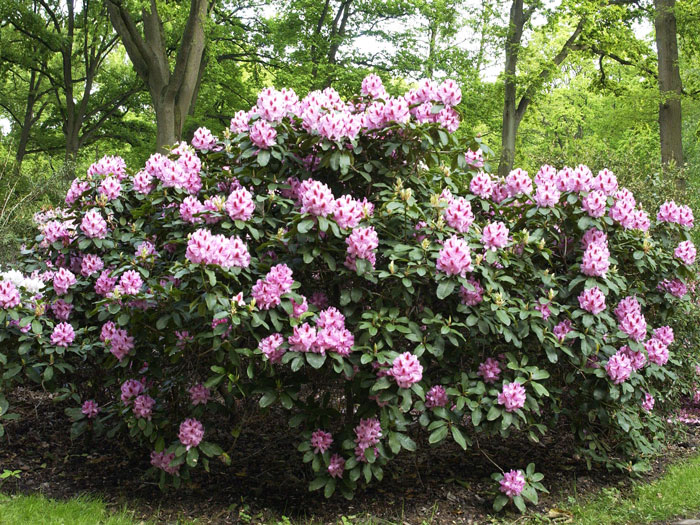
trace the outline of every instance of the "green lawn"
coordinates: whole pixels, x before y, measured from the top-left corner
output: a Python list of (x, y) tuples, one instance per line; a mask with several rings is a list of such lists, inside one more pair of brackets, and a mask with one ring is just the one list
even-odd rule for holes
[(94, 499), (85, 497), (79, 497), (63, 502), (52, 500), (40, 495), (20, 496), (12, 496), (0, 495), (0, 525), (96, 525), (131, 525), (145, 523), (137, 521), (126, 511), (114, 512), (107, 509), (104, 503)]

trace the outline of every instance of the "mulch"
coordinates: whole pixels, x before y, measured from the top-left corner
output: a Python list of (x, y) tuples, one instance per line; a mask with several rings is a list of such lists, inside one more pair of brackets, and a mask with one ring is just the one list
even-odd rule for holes
[[(189, 483), (178, 490), (160, 491), (155, 480), (144, 475), (150, 465), (148, 456), (138, 447), (132, 448), (106, 438), (70, 440), (70, 423), (61, 405), (53, 402), (50, 395), (35, 390), (19, 389), (11, 394), (12, 411), (22, 414), (20, 419), (6, 423), (6, 436), (0, 443), (0, 469), (21, 470), (20, 478), (7, 480), (0, 488), (5, 493), (41, 493), (51, 498), (65, 499), (81, 494), (94, 494), (116, 508), (129, 507), (138, 519), (148, 519), (165, 524), (193, 518), (204, 524), (233, 523), (276, 523), (286, 516), (295, 522), (336, 523), (341, 516), (354, 517), (361, 524), (363, 517), (372, 516), (375, 522), (454, 524), (487, 523), (491, 521), (491, 505), (498, 487), (489, 477), (495, 469), (489, 458), (508, 468), (523, 468), (532, 461), (546, 476), (544, 482), (552, 493), (543, 497), (534, 511), (547, 513), (553, 505), (572, 494), (592, 494), (601, 487), (612, 486), (624, 489), (632, 484), (630, 476), (599, 470), (587, 471), (585, 462), (573, 454), (567, 436), (550, 434), (539, 445), (517, 437), (504, 441), (493, 439), (480, 443), (481, 451), (464, 451), (452, 442), (432, 449), (424, 441), (416, 454), (402, 454), (386, 466), (383, 482), (361, 490), (351, 502), (339, 496), (326, 500), (320, 492), (309, 493), (307, 489), (310, 474), (279, 416), (273, 412), (256, 416), (247, 423), (237, 440), (229, 466), (214, 460), (210, 474), (198, 468)], [(663, 455), (652, 461), (652, 470), (643, 476), (646, 480), (660, 476), (670, 462), (696, 454), (700, 441), (700, 432), (693, 429), (677, 443), (671, 444)]]

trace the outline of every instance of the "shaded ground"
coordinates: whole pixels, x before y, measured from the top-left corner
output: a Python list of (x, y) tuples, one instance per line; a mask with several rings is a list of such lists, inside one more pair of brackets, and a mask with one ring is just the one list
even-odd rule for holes
[[(162, 493), (154, 480), (143, 477), (149, 460), (142, 452), (115, 448), (114, 443), (104, 440), (70, 442), (70, 423), (59, 407), (42, 393), (22, 389), (13, 400), (13, 411), (21, 413), (23, 418), (5, 425), (9, 440), (0, 446), (0, 469), (21, 470), (20, 478), (8, 480), (2, 487), (3, 492), (40, 492), (50, 497), (61, 499), (83, 493), (98, 494), (108, 503), (120, 506), (126, 504), (141, 517), (155, 519), (164, 523), (195, 518), (201, 523), (238, 523), (277, 522), (283, 515), (300, 522), (334, 523), (342, 516), (368, 516), (399, 523), (487, 523), (496, 486), (489, 476), (495, 469), (485, 454), (508, 468), (524, 468), (528, 462), (535, 462), (539, 471), (546, 474), (545, 484), (553, 494), (543, 498), (538, 509), (544, 512), (567, 495), (584, 495), (604, 485), (625, 486), (631, 482), (624, 475), (586, 470), (585, 462), (573, 458), (565, 436), (549, 435), (541, 445), (526, 441), (481, 443), (484, 452), (464, 452), (454, 444), (432, 450), (423, 442), (417, 455), (402, 454), (387, 466), (383, 483), (360, 492), (349, 502), (340, 497), (327, 500), (319, 493), (307, 492), (308, 474), (293, 443), (287, 439), (274, 413), (249, 420), (231, 457), (233, 465), (213, 464), (212, 475), (197, 471), (190, 485), (176, 492)], [(654, 463), (648, 478), (658, 477), (668, 462), (695, 453), (700, 442), (700, 432), (693, 431)]]

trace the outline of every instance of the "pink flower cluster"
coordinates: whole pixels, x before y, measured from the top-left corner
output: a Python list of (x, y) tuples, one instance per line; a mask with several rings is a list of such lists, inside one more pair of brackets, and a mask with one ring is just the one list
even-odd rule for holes
[(483, 153), (481, 149), (477, 149), (476, 151), (468, 150), (465, 154), (465, 159), (468, 165), (475, 168), (482, 168), (484, 165), (484, 158)]
[(601, 217), (606, 214), (607, 199), (606, 195), (602, 191), (594, 190), (587, 194), (582, 203), (582, 209), (587, 212), (590, 217), (597, 218)]
[(505, 180), (506, 188), (508, 191), (509, 196), (513, 197), (525, 194), (528, 195), (532, 192), (533, 188), (532, 181), (527, 172), (519, 168), (511, 171)]
[(599, 237), (596, 241), (590, 240), (584, 251), (581, 267), (581, 271), (584, 275), (605, 277), (610, 265), (609, 259), (610, 255), (607, 243), (607, 239), (603, 239)]
[(674, 256), (685, 264), (688, 265), (692, 265), (695, 261), (697, 252), (695, 247), (692, 241), (683, 241), (679, 243), (674, 252)]
[(342, 478), (343, 476), (345, 465), (345, 459), (338, 454), (334, 454), (331, 458), (329, 463), (328, 470), (330, 476), (336, 478)]
[(72, 304), (68, 303), (62, 299), (58, 299), (51, 304), (51, 309), (54, 314), (58, 320), (63, 321), (67, 321), (71, 314), (73, 308)]
[(86, 212), (82, 219), (80, 228), (86, 236), (86, 237), (103, 239), (107, 233), (107, 224), (105, 220), (97, 209), (93, 209)]
[(316, 320), (316, 328), (306, 323), (294, 327), (292, 335), (288, 337), (288, 343), (292, 351), (318, 353), (323, 354), (327, 351), (331, 351), (343, 356), (349, 355), (354, 344), (354, 336), (345, 326), (345, 318), (335, 307), (330, 307), (320, 312)]
[(0, 280), (0, 307), (6, 310), (18, 306), (20, 303), (20, 293), (14, 284), (8, 281)]
[(225, 208), (229, 216), (233, 220), (239, 220), (246, 221), (251, 218), (255, 210), (255, 205), (252, 194), (244, 188), (240, 188), (233, 191), (228, 197), (225, 204)]
[(484, 227), (482, 234), (481, 241), (486, 249), (489, 249), (493, 251), (506, 246), (508, 242), (509, 231), (503, 222), (491, 222)]
[[(343, 195), (335, 201), (333, 217), (340, 227), (346, 229), (355, 228), (364, 217), (368, 210), (364, 202), (353, 199), (350, 195)], [(366, 214), (371, 216), (371, 213)]]
[(448, 225), (453, 228), (462, 233), (466, 233), (471, 225), (474, 221), (474, 215), (470, 203), (462, 196), (451, 201), (445, 211), (445, 218)]
[(134, 399), (133, 410), (134, 416), (138, 419), (145, 419), (150, 421), (152, 414), (152, 410), (155, 404), (155, 400), (148, 395), (144, 394), (138, 396)]
[(314, 449), (314, 453), (318, 454), (322, 454), (326, 452), (330, 447), (333, 442), (333, 438), (331, 433), (319, 429), (312, 433), (310, 441), (311, 445)]
[(88, 168), (87, 173), (88, 178), (91, 179), (100, 175), (105, 176), (112, 175), (116, 176), (118, 180), (123, 180), (126, 175), (126, 163), (120, 156), (110, 156), (104, 155), (98, 162), (94, 163)]
[(614, 382), (616, 384), (622, 383), (630, 377), (634, 369), (631, 361), (626, 351), (621, 349), (609, 359), (605, 367), (608, 375)]
[(507, 412), (513, 412), (521, 408), (525, 405), (526, 397), (526, 390), (520, 383), (516, 382), (506, 383), (503, 385), (502, 392), (498, 394), (497, 404), (504, 405)]
[(427, 408), (444, 407), (448, 402), (448, 397), (445, 388), (441, 385), (435, 385), (430, 388), (426, 394), (425, 406)]
[(355, 452), (357, 459), (361, 462), (367, 462), (365, 455), (365, 451), (379, 443), (379, 441), (382, 436), (382, 431), (380, 421), (375, 418), (366, 418), (361, 420), (354, 430), (356, 435), (355, 440), (356, 445)]
[(473, 288), (473, 290), (461, 285), (459, 293), (462, 304), (469, 306), (474, 306), (482, 302), (484, 290), (480, 283), (475, 278), (469, 278), (468, 281)]
[(246, 245), (240, 238), (236, 236), (228, 238), (223, 235), (213, 235), (208, 229), (200, 229), (191, 234), (187, 244), (186, 255), (187, 260), (196, 264), (205, 264), (218, 265), (223, 268), (240, 267), (248, 267), (251, 258)]
[(668, 362), (669, 356), (669, 352), (667, 346), (660, 340), (653, 337), (648, 340), (644, 343), (645, 351), (646, 349), (650, 361), (660, 366), (664, 365)]
[(445, 240), (442, 248), (439, 252), (436, 268), (448, 275), (459, 275), (464, 277), (467, 272), (473, 271), (470, 249), (468, 243), (463, 239), (455, 235)]
[(400, 388), (410, 388), (411, 385), (418, 382), (422, 379), (423, 369), (418, 358), (410, 352), (405, 352), (394, 359), (390, 374), (395, 380), (397, 384)]
[(308, 213), (313, 215), (326, 217), (335, 211), (336, 202), (331, 190), (327, 185), (319, 181), (312, 179), (308, 179), (301, 183), (298, 192), (299, 199), (301, 203), (301, 213)]
[(63, 295), (67, 293), (69, 288), (74, 285), (77, 281), (74, 274), (69, 270), (65, 268), (61, 268), (53, 275), (53, 283), (54, 289), (57, 295)]
[(670, 280), (666, 279), (660, 282), (658, 286), (659, 289), (664, 290), (678, 298), (682, 297), (688, 293), (687, 287), (683, 281), (677, 278)]
[(666, 201), (661, 205), (657, 214), (657, 221), (660, 222), (676, 223), (688, 228), (692, 228), (694, 223), (694, 216), (691, 208), (687, 205), (679, 206), (673, 201)]
[(494, 183), (486, 172), (478, 172), (472, 179), (470, 183), (470, 192), (484, 199), (488, 199), (492, 195), (494, 188)]
[(488, 358), (478, 366), (478, 375), (480, 375), (486, 383), (493, 383), (498, 380), (501, 370), (499, 361), (493, 358)]
[(84, 277), (88, 277), (104, 268), (104, 263), (100, 257), (92, 254), (89, 254), (82, 258), (81, 265), (81, 275)]
[(282, 346), (284, 339), (282, 335), (277, 333), (262, 339), (259, 343), (258, 347), (271, 363), (279, 363), (284, 354), (285, 350)]
[(101, 330), (100, 339), (109, 349), (112, 354), (120, 361), (134, 348), (134, 338), (128, 334), (126, 330), (122, 328), (117, 328), (114, 322), (108, 321), (103, 325)]
[(345, 241), (347, 245), (347, 253), (345, 265), (348, 269), (356, 270), (356, 259), (363, 259), (368, 260), (374, 268), (376, 260), (375, 250), (378, 246), (378, 236), (373, 226), (371, 226), (369, 227), (357, 227), (352, 230), (351, 234), (347, 237)]
[(644, 399), (642, 403), (642, 407), (645, 411), (650, 412), (653, 410), (655, 404), (655, 400), (653, 396), (649, 393), (645, 393), (644, 395)]
[(57, 346), (66, 347), (72, 344), (75, 338), (75, 333), (72, 325), (66, 322), (62, 322), (56, 325), (51, 335), (51, 343)]
[(629, 296), (620, 301), (614, 311), (619, 323), (618, 328), (632, 339), (636, 341), (641, 341), (646, 337), (647, 327), (646, 321), (641, 310), (641, 306), (635, 297)]
[(135, 295), (139, 293), (141, 288), (143, 285), (143, 281), (139, 273), (133, 270), (128, 270), (122, 274), (122, 275), (116, 289), (123, 295)]
[(205, 405), (211, 398), (211, 393), (209, 389), (202, 384), (196, 384), (191, 387), (188, 391), (190, 395), (190, 400), (193, 406), (200, 405)]
[(279, 264), (272, 267), (266, 275), (264, 279), (258, 279), (256, 283), (252, 288), (251, 295), (256, 302), (256, 306), (261, 310), (267, 310), (275, 307), (280, 304), (282, 295), (290, 292), (294, 282), (292, 270), (285, 264)]
[(567, 335), (572, 329), (572, 323), (569, 319), (565, 319), (556, 325), (552, 330), (553, 334), (556, 336), (560, 343), (564, 341)]
[(210, 130), (205, 127), (199, 127), (195, 132), (191, 141), (191, 145), (195, 148), (199, 149), (203, 151), (210, 151), (215, 149), (217, 140), (212, 134)]
[(669, 326), (662, 326), (653, 330), (653, 337), (657, 339), (667, 346), (673, 343), (675, 339), (673, 329)]
[(131, 405), (132, 399), (140, 395), (144, 391), (144, 387), (143, 383), (134, 379), (130, 379), (121, 384), (121, 400), (124, 405)]
[(155, 452), (154, 450), (151, 454), (151, 465), (156, 468), (160, 469), (171, 475), (179, 475), (179, 470), (181, 465), (171, 467), (170, 464), (175, 458), (175, 453)]
[(81, 413), (85, 415), (89, 419), (94, 419), (100, 411), (100, 408), (97, 403), (93, 400), (86, 400), (83, 404), (81, 408)]
[(116, 199), (120, 196), (121, 190), (121, 184), (116, 178), (112, 177), (106, 177), (102, 182), (98, 191), (98, 193), (108, 200), (112, 200)]
[(500, 482), (500, 491), (502, 492), (511, 499), (521, 494), (525, 486), (525, 478), (521, 470), (510, 470), (509, 472), (505, 472)]
[(589, 312), (595, 315), (605, 310), (606, 306), (605, 299), (605, 295), (600, 288), (596, 286), (596, 287), (585, 289), (578, 297), (580, 308)]
[(187, 451), (192, 447), (198, 446), (202, 440), (204, 435), (204, 428), (201, 422), (192, 418), (187, 418), (180, 424), (178, 437), (181, 443), (186, 446)]

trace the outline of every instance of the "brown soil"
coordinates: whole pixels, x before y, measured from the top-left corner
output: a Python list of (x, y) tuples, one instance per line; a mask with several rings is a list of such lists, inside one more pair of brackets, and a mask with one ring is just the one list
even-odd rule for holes
[[(104, 438), (89, 443), (85, 438), (71, 443), (69, 435), (70, 422), (59, 405), (44, 393), (23, 389), (12, 395), (12, 411), (21, 413), (22, 418), (6, 424), (6, 436), (0, 444), (0, 469), (21, 470), (20, 478), (8, 480), (1, 488), (4, 493), (39, 493), (62, 500), (79, 494), (96, 494), (109, 504), (134, 510), (137, 517), (167, 523), (196, 518), (199, 523), (284, 523), (282, 516), (288, 516), (293, 522), (336, 523), (341, 516), (355, 517), (358, 523), (367, 522), (367, 516), (374, 516), (374, 523), (419, 524), (490, 523), (491, 504), (497, 488), (489, 476), (495, 469), (486, 455), (511, 468), (522, 468), (534, 461), (538, 471), (547, 474), (544, 483), (553, 493), (543, 497), (536, 511), (546, 512), (555, 504), (570, 495), (588, 494), (603, 486), (630, 486), (630, 478), (621, 474), (586, 470), (585, 462), (575, 459), (565, 436), (549, 435), (541, 445), (522, 440), (496, 441), (481, 444), (483, 451), (463, 451), (453, 444), (434, 449), (421, 442), (418, 454), (402, 454), (386, 467), (384, 482), (358, 492), (354, 500), (348, 502), (340, 496), (327, 500), (319, 492), (308, 493), (309, 474), (294, 446), (273, 414), (249, 424), (239, 437), (230, 468), (215, 461), (210, 475), (198, 469), (191, 483), (177, 491), (161, 492), (155, 481), (143, 476), (150, 464), (141, 450), (132, 451)], [(644, 476), (651, 479), (660, 475), (668, 463), (695, 453), (700, 442), (700, 432), (692, 430), (679, 443), (670, 445), (665, 454), (652, 462), (652, 470)]]

